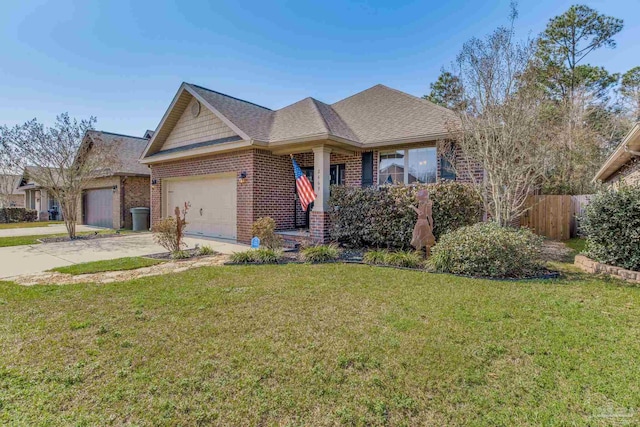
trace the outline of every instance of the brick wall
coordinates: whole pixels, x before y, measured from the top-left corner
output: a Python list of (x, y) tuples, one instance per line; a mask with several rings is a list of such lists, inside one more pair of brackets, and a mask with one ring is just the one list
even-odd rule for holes
[(121, 181), (121, 186), (123, 202), (123, 207), (121, 212), (122, 222), (122, 227), (128, 229), (132, 229), (132, 216), (129, 209), (136, 207), (150, 207), (150, 177), (123, 177)]
[[(24, 208), (25, 206), (25, 195), (23, 194), (13, 194), (11, 195), (5, 196), (7, 199), (7, 207), (13, 207)], [(0, 203), (0, 207), (2, 205), (1, 201)]]
[(237, 192), (237, 240), (248, 244), (251, 238), (251, 228), (254, 218), (253, 186), (256, 178), (254, 174), (253, 165), (254, 154), (256, 150), (246, 150), (237, 152), (221, 154), (192, 159), (181, 160), (153, 165), (151, 179), (156, 180), (156, 184), (151, 187), (151, 218), (152, 226), (162, 218), (162, 180), (169, 178), (184, 177), (234, 172), (239, 175), (242, 171), (247, 172), (246, 183), (238, 183)]
[[(296, 215), (300, 218), (304, 215), (295, 196), (295, 184), (290, 156), (276, 156), (265, 150), (253, 149), (249, 150), (158, 164), (153, 166), (151, 179), (156, 181), (150, 192), (151, 217), (152, 225), (162, 218), (162, 209), (163, 179), (235, 172), (239, 177), (241, 172), (247, 172), (246, 182), (242, 183), (238, 182), (237, 207), (237, 240), (247, 243), (251, 240), (251, 227), (254, 221), (261, 217), (268, 216), (276, 220), (277, 228), (282, 230), (294, 228)], [(357, 187), (361, 186), (362, 164), (362, 157), (360, 153), (349, 155), (330, 153), (331, 165), (345, 164), (345, 185)], [(329, 216), (312, 213), (310, 217), (311, 226), (318, 238), (326, 239), (329, 231)], [(301, 167), (314, 167), (314, 153), (303, 153), (293, 156)], [(379, 151), (374, 151), (374, 184), (378, 179)]]
[(640, 158), (634, 157), (621, 168), (606, 181), (607, 184), (614, 185), (618, 185), (623, 182), (628, 185), (640, 185)]
[(253, 155), (254, 169), (254, 198), (253, 202), (254, 220), (266, 216), (273, 218), (276, 222), (278, 230), (294, 229), (294, 209), (296, 209), (295, 184), (292, 163), (289, 156), (276, 156), (265, 150), (255, 150)]

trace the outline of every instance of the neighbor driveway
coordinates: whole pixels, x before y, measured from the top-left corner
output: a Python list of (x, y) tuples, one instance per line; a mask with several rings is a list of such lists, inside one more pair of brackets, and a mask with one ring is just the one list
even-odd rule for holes
[[(0, 248), (0, 279), (19, 275), (39, 273), (52, 268), (86, 262), (147, 255), (166, 252), (164, 248), (154, 243), (150, 233), (132, 235), (57, 243), (48, 243)], [(245, 245), (210, 239), (205, 239), (186, 237), (185, 241), (190, 249), (197, 244), (210, 246), (214, 251), (225, 254), (229, 254), (248, 249)]]

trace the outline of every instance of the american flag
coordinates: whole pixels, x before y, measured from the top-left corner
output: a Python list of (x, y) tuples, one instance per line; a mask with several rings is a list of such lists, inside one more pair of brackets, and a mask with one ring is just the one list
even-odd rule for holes
[(310, 203), (311, 203), (316, 199), (316, 195), (313, 190), (313, 188), (309, 180), (297, 163), (292, 157), (293, 166), (296, 183), (296, 187), (297, 191), (303, 211), (306, 211)]

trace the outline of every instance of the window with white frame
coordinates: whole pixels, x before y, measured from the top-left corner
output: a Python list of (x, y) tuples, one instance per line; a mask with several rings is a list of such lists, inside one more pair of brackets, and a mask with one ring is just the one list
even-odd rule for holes
[(379, 170), (378, 177), (379, 185), (395, 184), (431, 183), (436, 182), (437, 174), (437, 151), (435, 147), (423, 147), (421, 148), (387, 151), (380, 152)]

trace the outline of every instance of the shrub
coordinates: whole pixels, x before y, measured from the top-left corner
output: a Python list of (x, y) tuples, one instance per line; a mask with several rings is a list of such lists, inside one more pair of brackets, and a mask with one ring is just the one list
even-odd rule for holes
[(584, 213), (581, 223), (581, 227), (587, 238), (587, 243), (586, 247), (588, 256), (600, 262), (632, 270), (640, 270), (640, 186), (630, 187), (625, 186), (616, 191), (603, 191), (592, 198)]
[(276, 221), (270, 217), (262, 217), (253, 223), (252, 228), (252, 235), (258, 237), (260, 240), (260, 244), (269, 249), (278, 249), (282, 247), (283, 243), (282, 237), (275, 232), (276, 228)]
[(396, 252), (389, 252), (385, 259), (385, 264), (398, 267), (415, 268), (420, 268), (424, 262), (424, 258), (422, 253), (417, 251), (398, 251)]
[(278, 263), (282, 258), (282, 252), (278, 250), (263, 248), (253, 249), (240, 252), (233, 253), (230, 258), (232, 262), (239, 263), (248, 263), (271, 264)]
[(200, 256), (213, 255), (217, 253), (208, 245), (204, 245), (200, 247), (199, 247), (197, 252), (198, 256)]
[(379, 265), (387, 265), (399, 267), (414, 268), (419, 268), (423, 266), (424, 262), (423, 253), (416, 251), (400, 251), (392, 252), (385, 250), (373, 250), (365, 253), (363, 260), (365, 263)]
[(186, 202), (182, 211), (182, 213), (178, 207), (175, 208), (175, 217), (168, 217), (161, 220), (152, 228), (153, 238), (155, 242), (166, 249), (173, 254), (181, 250), (187, 245), (183, 242), (184, 232), (184, 228), (187, 224), (186, 220), (186, 216), (189, 206)]
[(369, 264), (373, 264), (382, 265), (386, 264), (385, 259), (389, 251), (377, 249), (375, 250), (371, 250), (366, 252), (363, 257), (363, 262)]
[(339, 250), (336, 245), (329, 244), (331, 245), (324, 245), (310, 246), (305, 248), (301, 250), (302, 259), (306, 262), (312, 263), (316, 263), (329, 262), (337, 260), (339, 256)]
[(432, 250), (432, 254), (428, 261), (429, 265), (437, 271), (458, 274), (483, 277), (512, 278), (518, 278), (529, 277), (542, 271), (541, 254), (542, 238), (534, 234), (527, 229), (503, 228), (492, 222), (463, 227), (442, 236), (440, 240)]
[(178, 250), (171, 253), (171, 258), (175, 260), (186, 259), (190, 258), (190, 256), (191, 256), (189, 252), (184, 250)]
[(332, 223), (332, 238), (353, 247), (382, 247), (402, 249), (410, 247), (410, 242), (417, 215), (409, 206), (417, 205), (416, 194), (419, 189), (425, 188), (429, 190), (433, 205), (434, 235), (437, 239), (446, 232), (454, 230), (462, 226), (474, 224), (481, 219), (482, 209), (482, 200), (472, 185), (455, 182), (441, 182), (443, 183), (409, 186), (383, 186), (378, 189), (370, 188), (356, 188), (340, 186), (333, 187), (329, 203)]
[(7, 207), (5, 208), (0, 208), (0, 223), (30, 222), (38, 221), (38, 211), (24, 208), (12, 207)]

